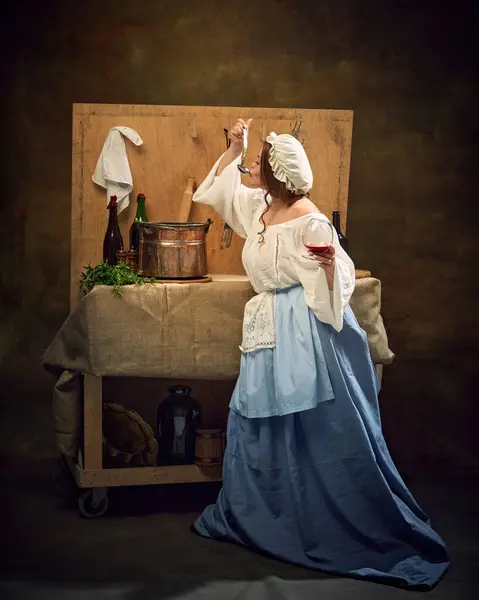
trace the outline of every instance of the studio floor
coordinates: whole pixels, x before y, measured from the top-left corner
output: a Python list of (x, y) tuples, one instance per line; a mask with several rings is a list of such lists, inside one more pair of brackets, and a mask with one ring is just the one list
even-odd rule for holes
[(56, 495), (52, 479), (56, 461), (45, 460), (32, 462), (6, 460), (1, 463), (1, 487), (0, 491), (3, 552), (0, 577), (0, 597), (4, 600), (154, 600), (166, 598), (197, 599), (321, 599), (333, 600), (346, 598), (380, 600), (422, 596), (437, 600), (458, 600), (478, 598), (479, 570), (479, 473), (472, 469), (460, 471), (416, 467), (417, 473), (406, 477), (409, 486), (422, 506), (429, 514), (437, 530), (448, 541), (452, 566), (438, 586), (430, 592), (407, 591), (387, 586), (311, 572), (261, 556), (236, 546), (202, 539), (190, 533), (190, 525), (203, 506), (215, 499), (218, 489), (217, 485), (136, 488), (115, 490), (111, 497), (111, 510), (104, 518), (87, 520), (80, 517), (76, 509), (61, 503)]

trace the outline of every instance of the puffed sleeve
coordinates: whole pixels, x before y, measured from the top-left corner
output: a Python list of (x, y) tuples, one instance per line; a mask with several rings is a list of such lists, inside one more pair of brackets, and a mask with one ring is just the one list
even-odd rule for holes
[(261, 190), (248, 188), (241, 183), (241, 176), (237, 167), (241, 158), (236, 159), (225, 168), (220, 175), (216, 176), (217, 168), (222, 157), (220, 157), (193, 196), (193, 201), (198, 203), (212, 206), (239, 237), (245, 238), (253, 221), (253, 214), (258, 205), (258, 200), (262, 195)]
[[(329, 289), (325, 272), (316, 261), (308, 258), (307, 251), (302, 242), (302, 230), (305, 225), (296, 229), (293, 241), (295, 247), (292, 250), (290, 259), (297, 278), (304, 288), (306, 302), (319, 320), (330, 325), (337, 331), (341, 331), (343, 324), (343, 314), (354, 290), (355, 284), (355, 268), (353, 262), (341, 246), (336, 232), (333, 227), (334, 237), (334, 244), (336, 255), (333, 290)], [(322, 216), (320, 220), (325, 229), (325, 234), (331, 233), (331, 226), (326, 217)]]

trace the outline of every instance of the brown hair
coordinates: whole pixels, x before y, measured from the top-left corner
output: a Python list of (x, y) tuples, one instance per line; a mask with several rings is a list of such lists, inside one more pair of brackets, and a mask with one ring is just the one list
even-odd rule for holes
[(264, 241), (264, 234), (266, 230), (266, 225), (263, 218), (270, 208), (271, 204), (268, 200), (268, 194), (277, 198), (289, 206), (293, 205), (298, 200), (305, 196), (309, 197), (309, 194), (301, 193), (297, 194), (287, 189), (286, 184), (278, 180), (274, 175), (269, 162), (269, 153), (272, 145), (264, 141), (261, 155), (260, 166), (260, 174), (262, 186), (266, 191), (264, 198), (266, 207), (261, 215), (260, 220), (263, 225), (263, 230), (259, 233), (260, 241)]

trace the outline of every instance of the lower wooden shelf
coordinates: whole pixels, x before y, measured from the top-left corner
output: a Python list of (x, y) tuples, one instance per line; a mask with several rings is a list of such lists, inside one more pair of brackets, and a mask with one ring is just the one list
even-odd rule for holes
[(107, 488), (112, 487), (169, 484), (190, 483), (221, 481), (222, 471), (221, 466), (207, 467), (200, 467), (195, 464), (187, 465), (173, 465), (153, 467), (117, 468), (109, 469), (103, 468), (102, 449), (102, 377), (98, 377), (88, 374), (84, 374), (84, 404), (83, 455), (77, 464), (70, 463), (70, 467), (79, 488)]
[(221, 481), (221, 466), (215, 467), (202, 468), (195, 465), (176, 465), (172, 466), (146, 467), (112, 469), (82, 469), (76, 465), (75, 477), (78, 487), (83, 488), (111, 487), (168, 484), (193, 483)]

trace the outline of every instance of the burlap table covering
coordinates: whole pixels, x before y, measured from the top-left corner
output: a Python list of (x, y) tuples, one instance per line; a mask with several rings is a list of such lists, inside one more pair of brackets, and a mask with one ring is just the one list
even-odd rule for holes
[[(44, 364), (48, 369), (77, 371), (103, 376), (126, 376), (201, 379), (231, 379), (237, 377), (239, 370), (243, 312), (245, 304), (254, 293), (247, 279), (240, 276), (215, 276), (210, 284), (159, 284), (143, 286), (127, 286), (122, 289), (122, 298), (114, 297), (109, 287), (99, 286), (84, 298), (66, 320), (44, 355)], [(388, 347), (387, 337), (380, 313), (381, 286), (379, 280), (369, 277), (357, 280), (351, 304), (360, 324), (366, 331), (373, 361), (377, 364), (389, 364), (394, 356)]]
[[(62, 453), (75, 457), (81, 437), (82, 407), (81, 372), (104, 376), (120, 376), (201, 379), (235, 379), (239, 372), (243, 309), (245, 304), (254, 293), (246, 277), (238, 276), (214, 276), (213, 282), (204, 284), (163, 284), (122, 288), (122, 298), (114, 297), (108, 287), (97, 287), (81, 301), (66, 320), (43, 356), (44, 366), (58, 377), (53, 394), (53, 410), (56, 427), (57, 446)], [(356, 280), (356, 288), (351, 301), (351, 306), (367, 335), (373, 361), (377, 365), (388, 364), (393, 360), (380, 312), (381, 285), (379, 280), (370, 277)]]

